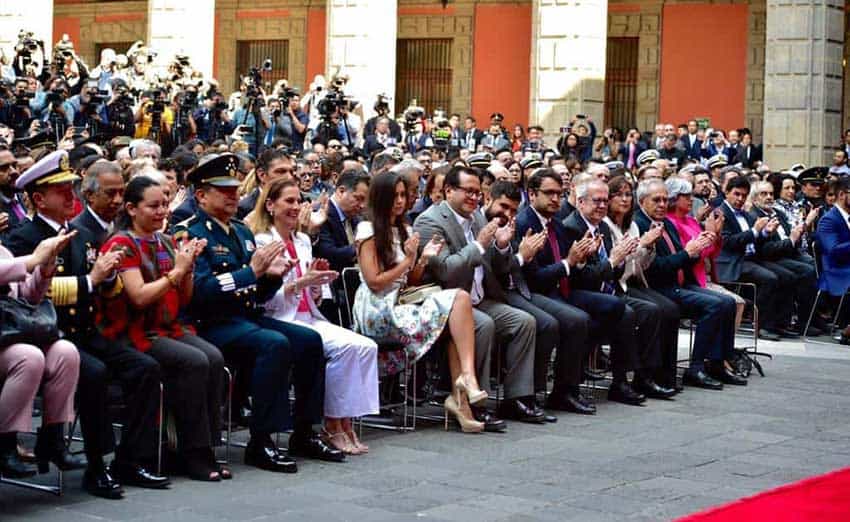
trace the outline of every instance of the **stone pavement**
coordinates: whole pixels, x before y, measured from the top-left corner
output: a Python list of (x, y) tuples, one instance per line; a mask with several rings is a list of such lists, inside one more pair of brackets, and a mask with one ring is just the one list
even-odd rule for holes
[(235, 464), (233, 481), (209, 484), (178, 478), (169, 491), (149, 491), (129, 488), (124, 501), (98, 500), (79, 491), (80, 472), (66, 474), (67, 493), (60, 498), (0, 484), (0, 520), (62, 521), (115, 520), (198, 521), (243, 520), (353, 520), (361, 521), (450, 520), (656, 521), (669, 519), (850, 464), (850, 402), (845, 395), (850, 379), (850, 349), (833, 344), (795, 343), (760, 343), (760, 348), (778, 355), (764, 364), (767, 378), (751, 377), (749, 386), (717, 392), (688, 389), (673, 401), (650, 401), (646, 407), (633, 407), (600, 401), (598, 414), (590, 418), (561, 413), (558, 424), (540, 426), (511, 423), (507, 434), (464, 435), (444, 432), (441, 426), (424, 425), (409, 435), (366, 430), (365, 437), (372, 453), (336, 465), (301, 461), (299, 474), (279, 476)]

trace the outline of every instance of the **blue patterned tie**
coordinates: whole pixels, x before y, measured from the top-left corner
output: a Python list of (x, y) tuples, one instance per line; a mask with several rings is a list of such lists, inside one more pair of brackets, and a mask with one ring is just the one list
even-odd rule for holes
[[(600, 264), (608, 263), (609, 260), (603, 239), (600, 244), (600, 248), (598, 253)], [(602, 283), (601, 292), (607, 294), (613, 295), (615, 291), (613, 284), (606, 280)], [(597, 231), (594, 235), (598, 237), (602, 235)]]

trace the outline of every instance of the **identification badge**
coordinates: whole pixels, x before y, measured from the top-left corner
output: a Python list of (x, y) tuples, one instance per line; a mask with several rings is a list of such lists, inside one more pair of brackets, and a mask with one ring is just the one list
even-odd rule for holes
[(255, 246), (253, 241), (246, 239), (245, 244), (247, 252), (252, 252), (255, 250)]
[(227, 255), (231, 252), (229, 250), (226, 246), (220, 245), (214, 245), (213, 250), (214, 254), (219, 255)]
[(87, 244), (86, 253), (86, 258), (87, 264), (91, 265), (95, 263), (97, 259), (97, 251), (89, 244)]

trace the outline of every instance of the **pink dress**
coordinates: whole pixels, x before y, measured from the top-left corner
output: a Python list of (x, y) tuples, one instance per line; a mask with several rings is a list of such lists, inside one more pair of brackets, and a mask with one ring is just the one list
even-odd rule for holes
[[(683, 246), (696, 237), (704, 230), (694, 217), (690, 215), (686, 215), (682, 218), (678, 217), (675, 213), (671, 212), (666, 216), (675, 226), (677, 232)], [(700, 262), (693, 264), (693, 273), (700, 286), (706, 288), (707, 278), (705, 264), (706, 260), (710, 261), (713, 268), (714, 264), (714, 258), (721, 252), (721, 240), (719, 236), (717, 241), (707, 249), (703, 250), (700, 256)]]

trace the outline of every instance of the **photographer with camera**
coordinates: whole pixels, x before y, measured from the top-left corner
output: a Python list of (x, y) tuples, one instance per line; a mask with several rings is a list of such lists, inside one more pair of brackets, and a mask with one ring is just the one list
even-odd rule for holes
[(132, 138), (135, 134), (135, 116), (133, 109), (135, 102), (126, 83), (122, 80), (116, 78), (110, 83), (112, 95), (111, 99), (107, 106), (107, 113), (109, 125), (108, 135), (110, 139), (119, 136), (126, 136)]
[(197, 86), (193, 85), (187, 85), (184, 89), (173, 97), (171, 108), (175, 115), (171, 136), (173, 146), (179, 146), (186, 142), (197, 134), (197, 127), (193, 117), (193, 113), (198, 107), (198, 93)]
[(135, 114), (135, 119), (136, 127), (135, 138), (141, 139), (142, 138), (149, 139), (161, 145), (163, 137), (170, 135), (172, 126), (174, 122), (174, 112), (167, 106), (165, 92), (161, 87), (141, 94), (140, 104)]
[(74, 96), (80, 94), (86, 85), (90, 75), (86, 64), (76, 55), (73, 44), (67, 34), (64, 34), (59, 42), (54, 46), (53, 55), (53, 61), (50, 68), (52, 75), (60, 77), (64, 79), (68, 85), (69, 95)]
[(264, 139), (263, 144), (269, 146), (277, 139), (283, 139), (291, 143), (291, 151), (296, 152), (303, 151), (308, 121), (308, 117), (300, 108), (300, 97), (296, 91), (288, 87), (283, 90), (281, 97), (269, 100), (267, 111), (267, 117), (270, 123)]
[(16, 136), (22, 137), (27, 135), (31, 122), (34, 118), (34, 114), (38, 114), (38, 111), (33, 109), (36, 104), (35, 93), (29, 89), (29, 82), (25, 77), (16, 79), (12, 90), (4, 89), (5, 91), (2, 102), (3, 108), (1, 121), (13, 129)]
[(66, 105), (67, 119), (71, 120), (74, 127), (87, 130), (89, 134), (95, 141), (102, 143), (109, 134), (109, 120), (106, 105), (108, 95), (106, 91), (98, 89), (96, 81), (88, 82), (79, 94), (71, 97)]
[(196, 129), (196, 137), (206, 143), (209, 144), (217, 140), (224, 139), (233, 132), (234, 128), (233, 122), (228, 111), (228, 105), (223, 96), (220, 92), (211, 89), (203, 103), (202, 107), (195, 110), (192, 116)]
[(377, 114), (366, 122), (364, 129), (364, 139), (376, 134), (378, 127), (378, 123), (381, 118), (386, 118), (388, 121), (388, 128), (389, 136), (397, 143), (402, 142), (402, 130), (400, 125), (390, 117), (389, 97), (384, 94), (379, 94), (376, 102), (373, 108)]

